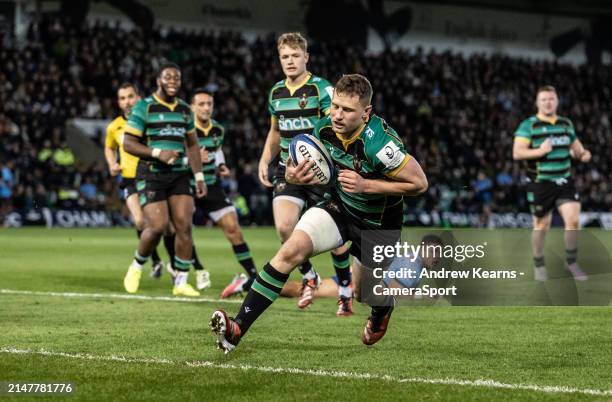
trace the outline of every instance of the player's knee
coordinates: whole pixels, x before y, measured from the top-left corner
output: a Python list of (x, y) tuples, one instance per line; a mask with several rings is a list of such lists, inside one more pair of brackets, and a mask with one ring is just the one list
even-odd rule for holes
[(133, 217), (135, 228), (140, 231), (141, 231), (145, 229), (145, 223), (144, 218), (140, 215), (136, 215)]
[(242, 235), (240, 228), (237, 224), (233, 224), (228, 226), (225, 228), (225, 234), (227, 238), (232, 244), (236, 244), (241, 243), (243, 242)]
[(292, 241), (287, 241), (281, 248), (277, 254), (277, 257), (281, 259), (284, 263), (290, 266), (296, 266), (302, 263), (308, 256), (305, 250), (305, 247), (302, 247), (298, 242)]
[(566, 231), (567, 230), (578, 230), (579, 228), (579, 217), (577, 216), (571, 216), (566, 219), (564, 223)]

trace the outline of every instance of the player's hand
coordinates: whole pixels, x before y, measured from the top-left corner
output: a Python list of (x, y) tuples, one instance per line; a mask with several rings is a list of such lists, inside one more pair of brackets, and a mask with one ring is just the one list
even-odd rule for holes
[(541, 144), (540, 145), (538, 149), (541, 151), (541, 156), (544, 156), (551, 152), (553, 148), (552, 146), (552, 142), (550, 138), (548, 138)]
[(258, 173), (259, 179), (262, 184), (267, 187), (273, 187), (273, 185), (268, 179), (268, 169), (269, 163), (265, 162), (267, 161), (260, 160), (258, 168)]
[(349, 193), (364, 193), (365, 189), (366, 179), (365, 179), (355, 171), (343, 169), (339, 172), (338, 180), (341, 184), (343, 190)]
[(210, 162), (209, 157), (209, 153), (207, 149), (201, 147), (200, 152), (201, 161), (202, 163), (206, 163)]
[(115, 163), (110, 166), (109, 167), (109, 171), (110, 175), (114, 177), (118, 175), (121, 171), (120, 165), (117, 163)]
[(592, 156), (590, 151), (586, 149), (585, 148), (579, 159), (581, 162), (586, 163), (590, 161)]
[(286, 161), (285, 179), (288, 183), (292, 184), (309, 185), (319, 184), (320, 182), (318, 178), (315, 175), (314, 171), (311, 169), (314, 164), (314, 162), (308, 159), (304, 159), (297, 165), (295, 165), (290, 156)]
[(206, 196), (207, 194), (207, 187), (204, 181), (196, 181), (196, 197), (198, 198), (202, 198)]
[(158, 159), (163, 162), (169, 165), (172, 165), (179, 158), (179, 154), (177, 151), (171, 150), (173, 151), (166, 150), (162, 150), (159, 155)]
[(218, 172), (220, 177), (225, 178), (230, 176), (231, 172), (229, 168), (224, 164), (221, 164), (218, 168)]

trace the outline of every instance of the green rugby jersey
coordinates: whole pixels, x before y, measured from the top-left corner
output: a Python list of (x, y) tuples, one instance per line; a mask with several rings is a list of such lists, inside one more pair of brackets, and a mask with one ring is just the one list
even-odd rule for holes
[(278, 123), (281, 138), (280, 145), (280, 163), (284, 165), (288, 157), (288, 147), (293, 137), (299, 134), (310, 133), (318, 120), (328, 114), (331, 104), (331, 98), (333, 94), (333, 86), (326, 80), (309, 73), (303, 84), (294, 87), (287, 84), (287, 80), (280, 81), (274, 85), (270, 91), (268, 99), (268, 108), (273, 120)]
[(162, 150), (174, 150), (179, 152), (180, 156), (174, 164), (170, 166), (156, 159), (151, 159), (144, 162), (150, 172), (166, 172), (170, 171), (179, 172), (187, 171), (190, 167), (182, 161), (185, 154), (185, 140), (187, 133), (192, 132), (195, 128), (193, 114), (188, 104), (182, 100), (177, 98), (173, 104), (168, 104), (154, 94), (137, 102), (130, 113), (124, 132), (138, 137), (142, 143), (152, 148), (158, 148)]
[[(357, 172), (366, 179), (386, 179), (395, 177), (410, 159), (397, 133), (380, 117), (372, 115), (369, 120), (347, 141), (333, 131), (330, 117), (326, 117), (317, 122), (313, 133), (325, 146), (329, 152), (335, 166), (339, 169), (349, 169)], [(401, 226), (403, 213), (403, 196), (374, 194), (353, 194), (343, 191), (342, 187), (337, 180), (333, 189), (342, 202), (343, 210), (357, 220), (363, 223), (365, 227), (377, 229), (392, 229)]]
[(530, 179), (536, 182), (547, 181), (553, 181), (569, 177), (571, 167), (570, 146), (577, 138), (572, 122), (568, 119), (559, 115), (555, 121), (547, 121), (535, 115), (523, 120), (515, 132), (515, 138), (520, 140), (529, 142), (531, 149), (538, 148), (547, 138), (551, 139), (553, 150), (543, 157), (525, 161), (527, 173)]
[(217, 183), (218, 180), (216, 172), (217, 167), (215, 157), (216, 157), (215, 153), (222, 148), (224, 137), (224, 127), (212, 118), (208, 127), (201, 127), (196, 123), (196, 131), (200, 148), (205, 148), (208, 152), (209, 161), (202, 164), (202, 170), (204, 174), (206, 184), (211, 185)]

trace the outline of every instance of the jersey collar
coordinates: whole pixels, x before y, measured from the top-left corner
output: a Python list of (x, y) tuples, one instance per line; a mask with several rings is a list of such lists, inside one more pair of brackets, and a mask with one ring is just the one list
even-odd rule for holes
[(212, 120), (209, 120), (208, 125), (204, 127), (203, 125), (202, 127), (196, 117), (195, 124), (196, 128), (197, 128), (203, 132), (205, 136), (209, 136), (208, 135), (213, 125), (212, 124)]
[(292, 95), (300, 88), (308, 82), (312, 76), (312, 73), (308, 72), (303, 80), (294, 85), (289, 84), (287, 77), (285, 80), (285, 85), (288, 89), (291, 95)]
[(548, 117), (538, 113), (537, 115), (536, 113), (536, 118), (540, 120), (548, 123), (554, 125), (558, 120), (558, 116), (556, 115), (553, 117)]
[(166, 102), (160, 98), (155, 94), (152, 94), (153, 98), (159, 103), (160, 103), (168, 108), (172, 111), (174, 111), (175, 108), (178, 104), (178, 102), (175, 97), (175, 101), (171, 104), (170, 104)]
[(333, 132), (335, 133), (337, 138), (341, 141), (344, 149), (346, 151), (350, 145), (356, 141), (360, 136), (363, 131), (367, 125), (369, 121), (369, 118), (368, 121), (364, 122), (355, 132), (352, 136), (347, 139), (346, 139), (341, 135), (337, 133)]

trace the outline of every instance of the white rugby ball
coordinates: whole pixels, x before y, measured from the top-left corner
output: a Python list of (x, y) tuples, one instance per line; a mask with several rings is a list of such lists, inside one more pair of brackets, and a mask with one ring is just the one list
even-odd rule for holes
[(293, 138), (289, 146), (289, 151), (291, 158), (296, 165), (305, 159), (312, 160), (314, 164), (311, 169), (315, 172), (315, 176), (319, 179), (320, 184), (325, 185), (330, 183), (335, 176), (335, 169), (331, 158), (325, 146), (314, 136), (306, 134), (299, 134)]

